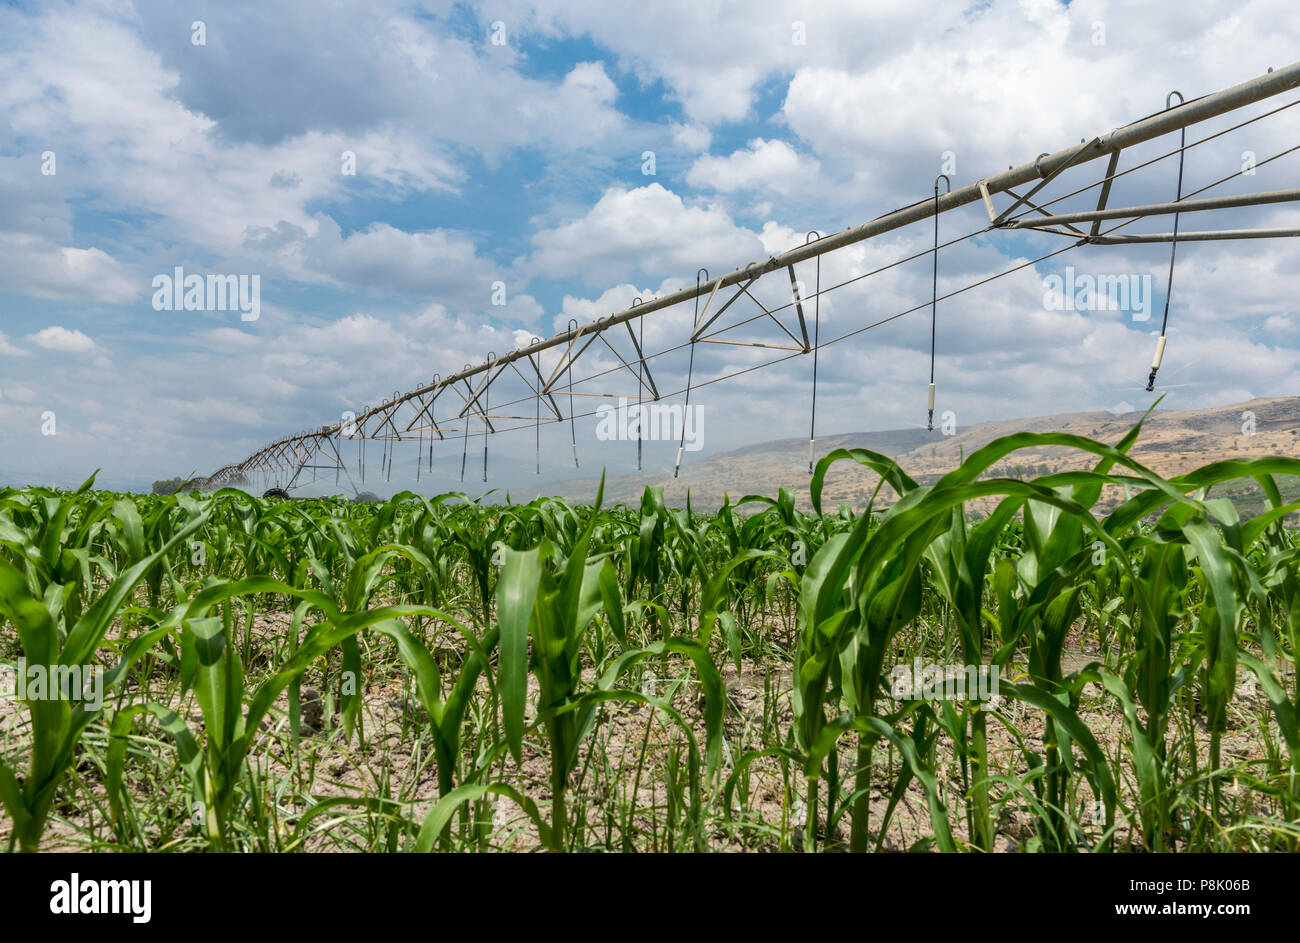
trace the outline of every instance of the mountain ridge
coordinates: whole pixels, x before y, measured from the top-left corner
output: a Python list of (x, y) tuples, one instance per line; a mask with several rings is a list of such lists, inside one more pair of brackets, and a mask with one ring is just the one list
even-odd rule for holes
[[(1262, 397), (1223, 406), (1189, 410), (1157, 410), (1150, 413), (1129, 455), (1167, 478), (1218, 460), (1273, 455), (1300, 457), (1300, 397)], [(610, 477), (605, 482), (605, 503), (636, 504), (646, 486), (663, 486), (666, 503), (683, 507), (689, 489), (691, 506), (704, 510), (719, 506), (727, 494), (733, 502), (748, 494), (775, 496), (781, 487), (795, 489), (799, 505), (809, 509), (808, 439), (793, 437), (751, 444), (692, 463), (688, 458), (676, 480), (670, 468)], [(817, 437), (817, 460), (837, 448), (865, 448), (894, 458), (906, 473), (922, 483), (935, 480), (980, 447), (1001, 436), (1017, 432), (1066, 432), (1114, 445), (1145, 415), (1142, 411), (1115, 412), (1099, 410), (983, 422), (942, 432), (938, 422), (933, 433), (921, 428), (831, 434)], [(1076, 450), (1040, 446), (1013, 453), (992, 468), (1018, 477), (1091, 467), (1097, 459)], [(822, 506), (864, 505), (875, 485), (876, 476), (854, 462), (839, 462), (827, 473)], [(582, 478), (544, 484), (538, 492), (580, 502), (593, 500), (599, 478)]]

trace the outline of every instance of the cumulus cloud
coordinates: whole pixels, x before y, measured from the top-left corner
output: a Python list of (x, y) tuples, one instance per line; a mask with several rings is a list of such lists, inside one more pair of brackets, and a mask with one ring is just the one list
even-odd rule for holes
[[(1157, 110), (1174, 86), (1193, 98), (1293, 60), (1300, 27), (1285, 0), (1201, 3), (1171, 20), (1159, 7), (1085, 0), (939, 0), (937, 5), (768, 2), (720, 26), (716, 8), (690, 0), (614, 6), (595, 0), (415, 11), (399, 0), (375, 0), (323, 18), (310, 0), (228, 10), (196, 51), (163, 0), (0, 8), (0, 288), (6, 293), (4, 431), (34, 437), (40, 409), (58, 409), (61, 432), (30, 453), (126, 468), (155, 462), (145, 480), (235, 458), (270, 438), (531, 341), (691, 283), (700, 265), (717, 275), (803, 243), (806, 229), (834, 232), (926, 196), (947, 154), (956, 187)], [(1083, 247), (938, 303), (939, 396), (962, 420), (1148, 402), (1141, 390), (1155, 327), (1113, 311), (1061, 311), (1044, 304), (1042, 279), (1069, 263), (1082, 272), (1154, 277), (1159, 306), (1168, 246)], [(834, 343), (819, 354), (819, 423), (839, 431), (917, 423), (928, 379), (930, 259), (923, 254), (934, 232), (923, 223), (795, 266), (802, 285), (828, 290), (804, 309)], [(1191, 405), (1293, 390), (1300, 381), (1295, 299), (1300, 291), (1289, 242), (1180, 245), (1165, 370), (1172, 403)], [(708, 387), (701, 401), (725, 420), (711, 424), (710, 449), (806, 431), (811, 358), (802, 356)], [(262, 273), (263, 317), (254, 324), (161, 322), (147, 308), (149, 276), (173, 269)], [(938, 289), (949, 293), (1061, 246), (1046, 235), (992, 232), (941, 250)], [(1270, 120), (1189, 151), (1188, 189), (1237, 170), (1246, 148), (1262, 157), (1288, 145), (1285, 121)], [(752, 298), (794, 325), (788, 277), (777, 271), (739, 297), (719, 326), (760, 316), (731, 336), (789, 344)], [(693, 382), (705, 382), (773, 358), (772, 350), (697, 344)], [(1175, 170), (1169, 160), (1117, 183), (1111, 205), (1170, 199)], [(680, 305), (638, 323), (649, 350), (679, 347), (690, 334), (692, 305)], [(1223, 228), (1296, 225), (1293, 209), (1222, 211)], [(661, 391), (685, 387), (690, 353), (686, 347), (651, 362)], [(944, 238), (988, 225), (978, 203), (942, 218)], [(1242, 190), (1282, 188), (1289, 164), (1279, 160), (1237, 184)], [(1042, 196), (1096, 180), (1104, 163), (1064, 174)], [(622, 368), (599, 344), (584, 356), (583, 369)], [(487, 43), (487, 23), (501, 17), (509, 26), (506, 46)], [(57, 146), (59, 175), (39, 175), (39, 154)], [(658, 178), (639, 176), (642, 150), (658, 151)], [(603, 381), (619, 393), (629, 388), (622, 373)], [(1124, 154), (1126, 168), (1156, 151)], [(561, 57), (580, 38), (581, 57)]]
[(74, 329), (70, 330), (57, 325), (45, 328), (29, 337), (30, 341), (47, 350), (68, 353), (84, 353), (95, 349), (95, 343), (90, 337), (78, 330)]
[(589, 284), (607, 283), (636, 272), (661, 276), (671, 272), (693, 272), (699, 265), (751, 255), (762, 249), (754, 234), (736, 225), (725, 209), (710, 205), (692, 205), (658, 183), (638, 188), (611, 187), (584, 216), (533, 235), (534, 252), (529, 263), (532, 272), (551, 276), (574, 276)]
[(142, 294), (143, 288), (139, 280), (131, 275), (125, 267), (107, 253), (94, 247), (84, 249), (50, 244), (36, 237), (0, 232), (0, 281), (10, 290), (40, 298), (68, 301), (86, 301), (110, 304), (130, 301)]
[(691, 124), (683, 124), (674, 122), (670, 126), (674, 143), (684, 150), (692, 152), (699, 152), (708, 150), (712, 140), (712, 134), (706, 126)]
[(762, 190), (785, 194), (807, 184), (809, 179), (820, 171), (820, 163), (814, 158), (799, 154), (785, 141), (758, 139), (750, 141), (746, 149), (736, 151), (727, 157), (705, 156), (697, 159), (685, 177), (690, 186), (728, 192), (742, 190)]

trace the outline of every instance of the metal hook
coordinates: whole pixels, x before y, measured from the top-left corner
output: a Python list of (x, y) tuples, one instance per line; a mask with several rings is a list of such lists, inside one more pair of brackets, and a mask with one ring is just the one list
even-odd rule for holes
[(1177, 95), (1179, 99), (1179, 105), (1185, 104), (1185, 99), (1181, 92), (1174, 90), (1167, 95), (1166, 102), (1166, 111), (1171, 107), (1172, 96)]
[(935, 187), (936, 195), (938, 195), (938, 182), (941, 178), (947, 186), (945, 193), (951, 193), (951, 182), (947, 175), (941, 174), (935, 178)]
[(814, 241), (813, 237), (815, 236), (817, 241), (824, 237), (816, 230), (811, 230), (806, 233), (805, 245), (807, 245)]
[(1047, 151), (1037, 156), (1034, 161), (1034, 166), (1035, 170), (1039, 175), (1040, 177), (1045, 179), (1047, 175), (1040, 167), (1040, 162), (1044, 157), (1051, 156)]

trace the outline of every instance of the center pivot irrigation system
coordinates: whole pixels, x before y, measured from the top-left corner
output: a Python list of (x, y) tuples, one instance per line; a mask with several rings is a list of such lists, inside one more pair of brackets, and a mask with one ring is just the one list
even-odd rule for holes
[[(593, 397), (655, 402), (683, 395), (689, 408), (697, 344), (708, 343), (774, 351), (774, 358), (693, 384), (695, 389), (811, 353), (812, 387), (809, 451), (810, 472), (815, 448), (817, 354), (820, 349), (927, 307), (931, 308), (931, 369), (927, 409), (932, 424), (935, 400), (934, 353), (937, 302), (1083, 245), (1172, 244), (1164, 317), (1146, 388), (1152, 390), (1164, 353), (1177, 242), (1300, 237), (1300, 228), (1179, 231), (1183, 213), (1297, 201), (1300, 188), (1198, 199), (1199, 194), (1249, 172), (1247, 167), (1183, 194), (1183, 159), (1188, 149), (1300, 105), (1299, 98), (1187, 144), (1186, 128), (1300, 87), (1300, 62), (1218, 92), (1189, 101), (1173, 91), (1163, 110), (1102, 135), (943, 194), (936, 179), (933, 196), (853, 228), (825, 236), (810, 232), (804, 245), (715, 278), (700, 268), (694, 286), (643, 301), (638, 298), (630, 308), (581, 326), (571, 320), (567, 331), (473, 365), (345, 417), (335, 424), (281, 438), (241, 461), (189, 482), (190, 488), (211, 488), (261, 477), (280, 488), (302, 487), (304, 471), (350, 474), (344, 456), (347, 441), (357, 441), (357, 465), (364, 481), (366, 441), (382, 442), (380, 474), (391, 476), (395, 443), (418, 442), (417, 481), (423, 467), (426, 444), (431, 469), (434, 441), (461, 439), (463, 480), (471, 435), (483, 438), (483, 478), (487, 480), (487, 435), (530, 427), (536, 432), (538, 474), (542, 423), (569, 423), (575, 466), (579, 459), (574, 420), (594, 413), (574, 406)], [(930, 253), (935, 258), (932, 300), (865, 324), (827, 341), (820, 338), (820, 297)], [(1066, 237), (1070, 244), (939, 296), (938, 250), (994, 230), (1032, 230)], [(825, 287), (821, 285), (821, 256), (934, 216), (934, 247)], [(1107, 206), (1115, 180), (1174, 155), (1179, 162), (1175, 202), (1122, 207)], [(693, 329), (682, 343), (647, 354), (644, 345), (644, 319), (653, 313), (693, 303)], [(982, 200), (989, 225), (940, 244), (939, 215)], [(1039, 193), (1066, 171), (1104, 157), (1109, 159), (1102, 179), (1049, 200)], [(690, 347), (687, 386), (667, 393), (656, 386), (650, 361)], [(1176, 131), (1180, 133), (1179, 147), (1120, 171), (1121, 152)], [(1140, 218), (1173, 215), (1171, 233), (1115, 234)], [(574, 368), (590, 349), (614, 354), (614, 366), (574, 378)], [(1095, 209), (1055, 214), (1047, 207), (1099, 187)], [(771, 290), (779, 285), (759, 279), (784, 269), (789, 277), (788, 301), (773, 303)], [(636, 377), (636, 394), (597, 389), (606, 377)], [(795, 275), (796, 264), (815, 262), (813, 291)], [(779, 344), (751, 338), (759, 323), (769, 330), (775, 322)], [(1300, 149), (1298, 144), (1252, 163), (1253, 170)], [(993, 198), (1002, 194), (1014, 200), (999, 212)], [(513, 387), (493, 405), (492, 388)], [(749, 326), (749, 339), (731, 332)], [(675, 468), (680, 469), (683, 449), (679, 445)]]

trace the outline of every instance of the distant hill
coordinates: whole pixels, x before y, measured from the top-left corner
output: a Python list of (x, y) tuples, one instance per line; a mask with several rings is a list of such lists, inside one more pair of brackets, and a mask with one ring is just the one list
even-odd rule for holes
[[(1130, 455), (1167, 478), (1217, 460), (1272, 455), (1300, 457), (1300, 397), (1273, 397), (1202, 410), (1157, 411), (1149, 417)], [(795, 438), (764, 442), (683, 465), (680, 478), (673, 480), (671, 470), (614, 477), (606, 480), (605, 503), (637, 503), (646, 485), (662, 485), (668, 504), (684, 506), (688, 488), (693, 508), (710, 509), (719, 506), (727, 493), (734, 502), (746, 494), (775, 495), (781, 487), (795, 489), (800, 505), (808, 509), (807, 439)], [(933, 481), (959, 464), (962, 458), (998, 437), (1017, 432), (1064, 432), (1115, 444), (1141, 419), (1142, 412), (1115, 413), (1100, 411), (1072, 413), (982, 423), (957, 429), (952, 436), (919, 428), (821, 436), (816, 442), (818, 459), (836, 448), (866, 448), (895, 458), (907, 473), (922, 483)], [(995, 466), (994, 474), (1019, 477), (1090, 467), (1095, 461), (1080, 453), (1058, 447), (1017, 452)], [(823, 507), (847, 503), (859, 508), (870, 498), (877, 476), (853, 462), (842, 462), (831, 468), (823, 494)], [(594, 498), (598, 478), (556, 482), (541, 491), (576, 501)], [(1300, 480), (1284, 481), (1285, 490), (1300, 497)], [(1113, 504), (1123, 496), (1116, 494), (1103, 501), (1103, 506)], [(1240, 499), (1251, 489), (1238, 488)]]

